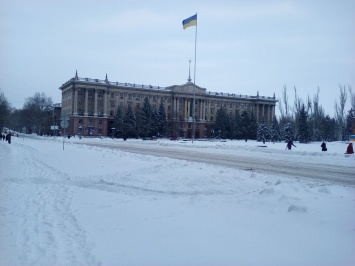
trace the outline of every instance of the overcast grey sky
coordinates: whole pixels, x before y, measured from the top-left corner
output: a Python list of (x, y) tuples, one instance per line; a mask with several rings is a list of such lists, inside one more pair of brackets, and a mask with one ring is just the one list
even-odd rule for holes
[(120, 0), (105, 1), (79, 0), (62, 1), (40, 0), (0, 0), (0, 88), (14, 108), (22, 108), (26, 98), (33, 96), (37, 92), (43, 92), (55, 102), (61, 102), (61, 93), (58, 88), (78, 72), (79, 77), (105, 79), (106, 72), (110, 81), (163, 86), (183, 84), (187, 81), (190, 58), (193, 77), (195, 42), (195, 27), (182, 28), (182, 20), (198, 13), (197, 35), (196, 84), (210, 91), (252, 95), (273, 96), (280, 97), (284, 85), (288, 87), (289, 100), (292, 105), (295, 86), (300, 97), (305, 101), (308, 95), (312, 97), (320, 87), (320, 101), (327, 113), (334, 116), (334, 102), (339, 96), (339, 85), (352, 86), (355, 92), (355, 0), (337, 0), (243, 1), (233, 0), (208, 1)]

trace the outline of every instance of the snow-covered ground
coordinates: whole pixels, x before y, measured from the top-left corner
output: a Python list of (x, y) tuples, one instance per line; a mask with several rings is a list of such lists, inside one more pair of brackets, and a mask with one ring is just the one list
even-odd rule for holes
[[(192, 151), (206, 151), (213, 162), (213, 154), (233, 154), (237, 152), (260, 158), (280, 161), (290, 161), (301, 164), (306, 161), (321, 165), (352, 167), (355, 175), (355, 155), (344, 155), (347, 144), (340, 142), (327, 143), (328, 152), (320, 152), (320, 143), (298, 144), (290, 151), (285, 151), (285, 143), (266, 143), (267, 148), (257, 147), (260, 143), (249, 141), (206, 142), (198, 141), (193, 142), (161, 140), (156, 141), (97, 139), (66, 139), (63, 151), (63, 139), (27, 136), (13, 137), (11, 145), (4, 141), (0, 141), (0, 265), (355, 265), (355, 187), (350, 183), (332, 182), (328, 180), (299, 178), (286, 175), (252, 171), (189, 160)], [(179, 160), (166, 157), (138, 154), (102, 146), (111, 144), (115, 147), (124, 146), (171, 149), (171, 153), (186, 151), (186, 160)]]

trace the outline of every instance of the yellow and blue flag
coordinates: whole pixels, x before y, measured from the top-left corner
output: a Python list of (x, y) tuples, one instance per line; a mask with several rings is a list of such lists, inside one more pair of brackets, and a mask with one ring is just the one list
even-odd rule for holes
[(197, 24), (197, 14), (194, 15), (182, 21), (183, 29), (187, 29), (185, 28), (192, 26), (196, 26)]

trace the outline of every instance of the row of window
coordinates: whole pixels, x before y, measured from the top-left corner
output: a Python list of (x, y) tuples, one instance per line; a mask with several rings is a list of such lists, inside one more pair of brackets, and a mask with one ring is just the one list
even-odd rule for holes
[[(232, 103), (226, 104), (228, 103), (223, 103), (223, 107), (225, 108), (229, 107), (230, 108), (236, 107), (236, 108), (240, 107), (240, 109), (244, 109), (248, 107), (250, 108), (251, 106), (246, 104), (240, 103)], [(221, 103), (219, 102), (213, 101), (212, 100), (210, 105), (212, 111), (213, 107), (211, 106), (216, 106), (218, 109), (221, 105)], [(116, 101), (114, 100), (110, 100), (109, 106), (112, 108), (112, 107), (116, 107)], [(101, 100), (97, 100), (97, 105), (98, 107), (102, 107), (103, 105), (103, 101)], [(78, 100), (78, 105), (80, 106), (84, 104), (84, 100), (80, 98)], [(93, 102), (95, 102), (91, 99), (89, 99), (88, 102), (88, 106), (93, 106)], [(141, 103), (136, 103), (136, 107), (141, 107)], [(123, 102), (118, 102), (119, 106), (123, 106)], [(65, 103), (66, 105), (67, 103), (68, 99)], [(182, 101), (179, 101), (179, 103), (182, 103)], [(197, 105), (198, 105), (197, 101), (196, 104)], [(132, 103), (128, 103), (129, 105)], [(155, 106), (153, 103), (153, 107)]]
[[(133, 100), (140, 101), (147, 97), (154, 102), (156, 102), (160, 100), (166, 101), (166, 102), (170, 103), (172, 99), (171, 98), (170, 96), (150, 95), (134, 94), (119, 92), (110, 92), (110, 98), (113, 99), (116, 97), (119, 97), (119, 99), (124, 99), (125, 97), (129, 100)], [(223, 103), (219, 100), (205, 100), (206, 104), (210, 104), (212, 106), (217, 105), (215, 106), (220, 107), (222, 105), (224, 107), (229, 107), (231, 108), (241, 106), (239, 107), (243, 109), (246, 104), (237, 102), (225, 102)], [(103, 97), (104, 94), (102, 90), (98, 90), (98, 96), (99, 98)], [(89, 96), (93, 96), (93, 90), (89, 90), (88, 93)], [(180, 104), (181, 103), (183, 102), (183, 98), (180, 97), (178, 100)], [(84, 101), (84, 97), (81, 97), (81, 100), (79, 97), (78, 101)], [(199, 101), (196, 98), (195, 103), (197, 105)], [(98, 101), (102, 101), (100, 98)]]

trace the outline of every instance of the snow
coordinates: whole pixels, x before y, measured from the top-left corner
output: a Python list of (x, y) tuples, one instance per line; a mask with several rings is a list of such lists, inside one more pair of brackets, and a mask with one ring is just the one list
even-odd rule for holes
[[(320, 143), (303, 144), (295, 143), (297, 147), (289, 151), (285, 149), (286, 143), (266, 143), (267, 147), (257, 147), (261, 143), (238, 141), (215, 142), (203, 141), (178, 141), (160, 140), (156, 141), (97, 139), (66, 138), (63, 149), (63, 138), (56, 138), (22, 135), (12, 138), (12, 144), (0, 141), (0, 265), (355, 265), (355, 182), (347, 183), (311, 178), (307, 179), (248, 170), (189, 160), (195, 151), (218, 155), (241, 153), (247, 156), (300, 164), (307, 161), (319, 165), (355, 167), (355, 155), (344, 155), (347, 143), (337, 142), (327, 143), (328, 152), (321, 152)], [(116, 148), (122, 146), (161, 149), (167, 149), (172, 153), (183, 151), (186, 155), (186, 160), (126, 152)]]

